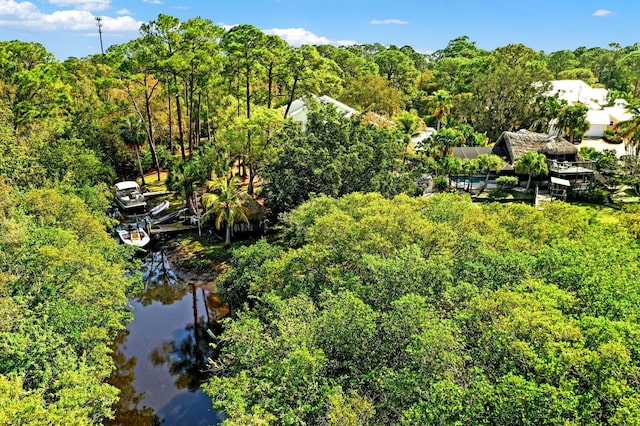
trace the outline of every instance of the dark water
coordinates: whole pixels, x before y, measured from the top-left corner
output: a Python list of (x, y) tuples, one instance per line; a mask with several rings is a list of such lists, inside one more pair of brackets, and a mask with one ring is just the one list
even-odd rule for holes
[(208, 376), (207, 358), (216, 356), (209, 344), (213, 341), (207, 330), (215, 334), (219, 332), (215, 320), (224, 315), (225, 309), (214, 294), (205, 288), (200, 288), (179, 279), (171, 269), (163, 252), (149, 253), (145, 259), (142, 269), (145, 288), (136, 298), (130, 300), (136, 317), (116, 339), (114, 357), (117, 369), (109, 382), (121, 389), (120, 402), (116, 407), (116, 419), (105, 424), (114, 425), (217, 425), (224, 417), (213, 409), (210, 399), (199, 388)]

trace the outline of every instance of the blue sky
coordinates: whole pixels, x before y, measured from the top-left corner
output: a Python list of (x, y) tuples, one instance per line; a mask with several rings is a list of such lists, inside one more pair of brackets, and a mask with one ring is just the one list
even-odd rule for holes
[(560, 49), (574, 49), (580, 46), (605, 47), (613, 41), (625, 46), (640, 41), (637, 24), (640, 20), (640, 1), (635, 0), (387, 0), (119, 0), (0, 0), (0, 40), (39, 41), (61, 61), (70, 56), (83, 57), (101, 52), (95, 17), (102, 17), (104, 45), (119, 44), (137, 37), (139, 24), (155, 19), (161, 12), (184, 20), (198, 16), (225, 27), (243, 23), (254, 25), (266, 32), (280, 35), (292, 45), (329, 43), (337, 45), (353, 43), (374, 43), (408, 45), (421, 52), (430, 52), (442, 48), (453, 38), (466, 35), (480, 47), (489, 50), (511, 43), (520, 43), (548, 53)]

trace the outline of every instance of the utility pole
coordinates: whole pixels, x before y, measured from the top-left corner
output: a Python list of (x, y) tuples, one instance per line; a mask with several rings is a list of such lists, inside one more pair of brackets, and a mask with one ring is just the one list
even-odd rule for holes
[(104, 54), (102, 37), (102, 18), (99, 16), (98, 16), (94, 18), (96, 20), (99, 33), (100, 42), (101, 52), (103, 56)]

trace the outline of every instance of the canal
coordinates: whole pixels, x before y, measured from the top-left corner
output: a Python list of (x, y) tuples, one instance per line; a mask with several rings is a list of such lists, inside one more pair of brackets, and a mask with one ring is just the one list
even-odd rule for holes
[(207, 359), (216, 355), (209, 344), (213, 341), (211, 334), (219, 334), (217, 321), (227, 312), (215, 293), (205, 286), (198, 286), (180, 279), (172, 269), (164, 252), (157, 251), (147, 253), (140, 270), (145, 288), (130, 302), (135, 318), (116, 339), (113, 356), (117, 368), (109, 382), (121, 390), (119, 404), (115, 407), (116, 419), (104, 423), (109, 425), (217, 425), (225, 418), (213, 409), (211, 401), (200, 389), (200, 385), (208, 378)]

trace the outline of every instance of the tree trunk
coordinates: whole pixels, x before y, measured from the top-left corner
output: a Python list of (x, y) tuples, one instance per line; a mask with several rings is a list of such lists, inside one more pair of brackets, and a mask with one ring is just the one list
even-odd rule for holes
[(193, 96), (192, 83), (190, 80), (187, 85), (186, 81), (184, 86), (185, 94), (185, 98), (187, 103), (188, 123), (188, 142), (189, 146), (190, 158), (194, 151), (194, 130), (193, 109), (194, 111), (193, 102)]
[[(184, 143), (184, 133), (181, 107), (180, 98), (179, 92), (176, 92), (176, 104), (177, 116), (179, 135), (179, 141), (180, 143), (182, 160), (185, 161), (186, 159), (186, 155)], [(174, 84), (177, 90), (178, 85), (177, 78), (176, 74), (174, 74)]]
[(160, 181), (160, 168), (156, 150), (154, 138), (153, 133), (153, 126), (151, 110), (150, 106), (153, 89), (149, 92), (148, 88), (146, 76), (145, 77), (145, 110), (147, 118), (148, 130), (148, 135), (150, 150), (152, 155), (152, 159), (157, 172), (157, 180)]
[(298, 77), (296, 76), (293, 83), (291, 92), (289, 98), (288, 104), (284, 114), (284, 118), (287, 118), (291, 105), (294, 99), (295, 93), (297, 86), (298, 81)]
[(273, 76), (273, 64), (271, 64), (268, 71), (268, 87), (267, 108), (271, 109), (272, 105), (272, 96)]
[(532, 174), (529, 174), (526, 190), (528, 193), (530, 186), (530, 185), (532, 178)]
[(134, 149), (136, 156), (139, 168), (139, 170), (141, 178), (141, 183), (143, 186), (146, 185), (142, 166), (137, 143), (134, 143)]
[(253, 184), (254, 178), (254, 170), (253, 163), (251, 162), (250, 161), (248, 166), (249, 172), (249, 180), (248, 185), (247, 192), (250, 196), (254, 194), (254, 182)]
[(174, 153), (174, 146), (173, 141), (172, 126), (173, 122), (172, 113), (172, 107), (171, 94), (169, 91), (167, 96), (168, 102), (168, 131), (169, 145), (170, 151), (173, 156)]
[(225, 234), (226, 234), (225, 239), (224, 247), (229, 247), (231, 244), (231, 226), (228, 222), (226, 225), (226, 229)]

